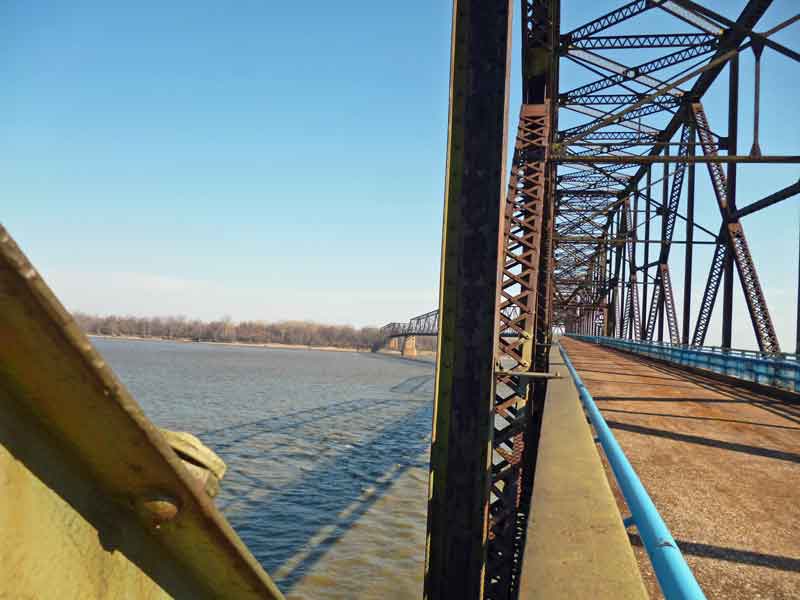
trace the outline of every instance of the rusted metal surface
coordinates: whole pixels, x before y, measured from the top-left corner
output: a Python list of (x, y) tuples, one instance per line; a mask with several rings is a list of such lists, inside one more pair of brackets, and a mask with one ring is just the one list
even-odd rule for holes
[(480, 600), (484, 595), (494, 383), (494, 351), (497, 330), (495, 312), (501, 212), (505, 189), (508, 82), (512, 22), (510, 1), (485, 3), (477, 0), (455, 0), (453, 8), (449, 126), (442, 255), (436, 386), (430, 469), (430, 488), (425, 585), (425, 598), (434, 599)]
[[(780, 346), (757, 273), (755, 264), (749, 249), (743, 228), (736, 215), (736, 207), (729, 202), (725, 175), (719, 166), (709, 163), (708, 170), (719, 208), (726, 230), (724, 240), (727, 245), (727, 253), (732, 256), (735, 262), (759, 347), (762, 351), (776, 353), (780, 352)], [(694, 102), (692, 106), (692, 114), (697, 124), (698, 134), (704, 154), (708, 156), (716, 156), (716, 145), (713, 140), (705, 112), (700, 102)]]
[[(709, 598), (795, 598), (800, 582), (800, 508), (795, 491), (800, 489), (800, 403), (757, 393), (752, 390), (576, 340), (561, 341), (680, 546), (692, 570)], [(630, 532), (651, 597), (658, 597), (657, 584), (633, 528)], [(623, 500), (618, 496), (621, 510), (625, 510)]]
[(8, 234), (0, 227), (0, 470), (0, 532), (5, 540), (0, 547), (2, 594), (9, 598), (283, 598), (280, 592), (209, 499), (202, 482), (191, 475), (157, 427), (153, 426)]
[(507, 371), (533, 371), (536, 340), (536, 315), (544, 215), (547, 205), (545, 178), (547, 145), (549, 140), (549, 104), (522, 106), (509, 186), (504, 209), (504, 220), (499, 275), (499, 295), (496, 308), (499, 325), (496, 362), (504, 368), (496, 372), (491, 490), (489, 505), (489, 539), (487, 559), (487, 598), (508, 598), (517, 587), (525, 530), (525, 515), (521, 507), (524, 469), (532, 467), (524, 459), (526, 443), (535, 443), (530, 434), (533, 407), (532, 398), (534, 384), (528, 379)]

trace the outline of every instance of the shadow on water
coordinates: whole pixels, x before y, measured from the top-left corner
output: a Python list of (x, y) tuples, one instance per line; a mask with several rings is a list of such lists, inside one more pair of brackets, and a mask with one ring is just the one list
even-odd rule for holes
[[(364, 514), (400, 476), (413, 467), (427, 468), (425, 455), (430, 443), (432, 408), (429, 394), (419, 394), (425, 383), (422, 378), (412, 378), (392, 389), (404, 395), (397, 399), (358, 399), (204, 432), (213, 448), (223, 456), (236, 452), (236, 446), (259, 435), (295, 433), (294, 441), (272, 445), (267, 453), (273, 456), (276, 449), (302, 446), (313, 434), (301, 430), (301, 423), (318, 423), (322, 420), (345, 415), (343, 423), (357, 415), (370, 417), (369, 430), (333, 454), (326, 453), (286, 486), (276, 490), (270, 483), (269, 455), (255, 474), (237, 469), (230, 470), (241, 492), (235, 495), (236, 510), (228, 513), (228, 519), (264, 567), (272, 574), (283, 591), (288, 592)], [(405, 410), (405, 414), (393, 419), (385, 415), (389, 408)], [(259, 490), (271, 490), (269, 494), (259, 494)], [(341, 426), (335, 422), (327, 427)]]
[[(402, 401), (398, 399), (358, 399), (349, 401), (296, 411), (290, 414), (274, 416), (197, 433), (197, 437), (211, 439), (210, 444), (216, 451), (224, 454), (225, 450), (257, 436), (295, 429), (304, 424), (315, 423), (321, 420), (344, 415), (350, 413), (358, 413), (367, 409), (374, 409), (382, 405), (395, 404)], [(221, 440), (213, 441), (220, 436)]]

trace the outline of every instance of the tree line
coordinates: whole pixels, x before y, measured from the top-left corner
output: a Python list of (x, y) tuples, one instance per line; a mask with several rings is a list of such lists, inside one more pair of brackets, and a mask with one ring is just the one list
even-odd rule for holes
[(262, 321), (250, 321), (234, 322), (229, 316), (209, 322), (179, 316), (149, 317), (119, 316), (115, 315), (101, 316), (77, 312), (73, 316), (81, 328), (89, 334), (213, 342), (270, 343), (310, 346), (327, 346), (345, 348), (370, 349), (380, 342), (379, 331), (376, 327), (357, 328), (347, 325), (327, 325), (306, 321), (285, 321), (270, 323)]

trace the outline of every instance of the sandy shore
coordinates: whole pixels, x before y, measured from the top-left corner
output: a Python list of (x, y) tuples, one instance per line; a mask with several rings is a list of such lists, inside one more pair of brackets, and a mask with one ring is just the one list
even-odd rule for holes
[(326, 346), (316, 346), (270, 343), (225, 342), (203, 341), (195, 341), (190, 339), (182, 338), (169, 338), (130, 336), (120, 335), (116, 336), (90, 333), (86, 335), (91, 338), (98, 338), (118, 340), (147, 341), (213, 345), (247, 347), (254, 347), (297, 350), (313, 350), (339, 352), (370, 352), (369, 349), (346, 348)]

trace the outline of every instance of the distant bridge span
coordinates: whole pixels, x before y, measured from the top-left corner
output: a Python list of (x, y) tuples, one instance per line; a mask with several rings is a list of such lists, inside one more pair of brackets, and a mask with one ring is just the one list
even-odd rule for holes
[[(412, 318), (407, 322), (392, 322), (385, 325), (380, 329), (380, 336), (384, 344), (389, 340), (395, 338), (403, 338), (413, 336), (437, 336), (439, 331), (439, 310), (436, 309)], [(503, 337), (518, 337), (520, 333), (509, 328), (499, 334)]]
[(384, 341), (394, 338), (412, 336), (434, 336), (438, 335), (439, 321), (439, 311), (437, 309), (414, 317), (407, 322), (395, 322), (389, 323), (380, 329), (381, 337)]

